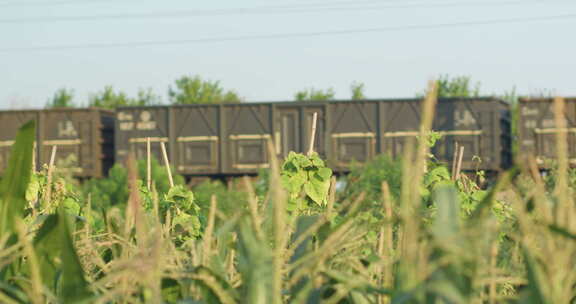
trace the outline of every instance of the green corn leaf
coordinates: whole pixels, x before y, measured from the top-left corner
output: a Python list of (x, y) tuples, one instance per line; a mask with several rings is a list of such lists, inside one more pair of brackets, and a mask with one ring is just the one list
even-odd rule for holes
[(521, 299), (521, 303), (535, 303), (546, 304), (551, 303), (544, 293), (542, 289), (543, 285), (543, 280), (539, 266), (527, 248), (523, 247), (522, 250), (527, 275), (528, 285)]
[(31, 175), (33, 149), (35, 138), (35, 122), (31, 121), (21, 127), (16, 137), (16, 141), (12, 147), (8, 167), (0, 185), (0, 191), (2, 200), (0, 207), (0, 236), (14, 231), (14, 224), (16, 219), (22, 217), (26, 204), (26, 194)]
[[(292, 287), (290, 293), (294, 299), (293, 303), (304, 303), (309, 297), (308, 295), (314, 287), (308, 277), (304, 277)], [(292, 242), (301, 238), (302, 235), (319, 220), (319, 216), (299, 216), (296, 221), (296, 230), (292, 237)], [(294, 263), (303, 257), (312, 250), (312, 235), (308, 235), (298, 246), (290, 258), (290, 263)], [(289, 275), (293, 275), (301, 266), (294, 269)]]
[(67, 215), (62, 207), (60, 207), (58, 214), (53, 214), (47, 217), (40, 229), (35, 239), (35, 249), (39, 262), (44, 285), (56, 291), (56, 292), (64, 303), (80, 303), (89, 300), (91, 296), (79, 258), (74, 247), (71, 230), (67, 219)]
[(59, 213), (60, 220), (59, 223), (61, 251), (62, 271), (61, 299), (66, 303), (76, 303), (87, 300), (91, 295), (89, 288), (84, 276), (84, 272), (78, 256), (75, 249), (72, 238), (72, 232), (66, 218), (66, 214), (62, 208), (60, 208)]
[(560, 235), (566, 238), (571, 240), (576, 241), (576, 234), (573, 233), (564, 228), (559, 226), (555, 224), (550, 224), (552, 225), (548, 225), (548, 227), (551, 231)]
[(272, 251), (266, 242), (257, 238), (248, 220), (245, 220), (240, 223), (240, 229), (238, 241), (238, 268), (242, 276), (242, 303), (259, 303), (264, 304), (273, 302), (272, 286), (274, 269), (273, 266)]
[(435, 237), (440, 243), (447, 242), (456, 242), (460, 229), (459, 205), (457, 191), (454, 186), (447, 184), (442, 184), (437, 186), (434, 192), (434, 200), (437, 206), (437, 214), (432, 230)]

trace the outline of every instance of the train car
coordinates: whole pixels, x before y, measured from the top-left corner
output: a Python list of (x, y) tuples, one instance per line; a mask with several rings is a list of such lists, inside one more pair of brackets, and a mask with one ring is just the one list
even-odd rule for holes
[[(353, 162), (364, 163), (382, 152), (396, 158), (401, 156), (407, 141), (416, 138), (420, 122), (421, 99), (394, 99), (315, 102), (288, 102), (140, 107), (126, 107), (117, 109), (116, 136), (117, 160), (122, 162), (131, 150), (140, 158), (145, 158), (147, 137), (152, 141), (152, 155), (161, 160), (159, 141), (166, 144), (169, 158), (178, 173), (189, 176), (200, 175), (232, 175), (255, 174), (259, 169), (269, 167), (268, 141), (274, 146), (278, 157), (285, 157), (290, 151), (307, 152), (313, 114), (318, 114), (317, 133), (315, 140), (315, 149), (336, 172), (347, 172)], [(510, 114), (508, 104), (495, 98), (455, 98), (438, 100), (433, 129), (443, 135), (432, 151), (440, 161), (450, 163), (453, 159), (455, 142), (464, 147), (463, 170), (482, 170), (497, 171), (510, 165)]]
[[(395, 158), (399, 157), (403, 154), (407, 141), (415, 139), (419, 132), (421, 113), (421, 99), (401, 99), (399, 100), (374, 100), (330, 103), (329, 136), (331, 143), (331, 163), (341, 171), (347, 171), (352, 160), (363, 162), (370, 159), (377, 153), (387, 154)], [(442, 136), (433, 148), (432, 153), (439, 161), (449, 165), (453, 161), (455, 144), (464, 147), (462, 169), (471, 171), (476, 170), (498, 171), (511, 165), (510, 113), (508, 104), (495, 98), (445, 98), (439, 100), (436, 106), (432, 129)]]
[(60, 109), (5, 111), (0, 111), (0, 155), (0, 174), (4, 171), (9, 160), (10, 150), (18, 130), (22, 125), (31, 120), (36, 120), (36, 132), (35, 157), (37, 166), (39, 170), (43, 164), (49, 163), (52, 147), (57, 145), (56, 164), (64, 164), (73, 171), (74, 175), (80, 178), (101, 177), (105, 175), (114, 162), (114, 124), (115, 116), (114, 112), (95, 108), (75, 109)]
[[(520, 159), (527, 157), (535, 157), (538, 166), (542, 169), (550, 169), (553, 165), (556, 155), (556, 135), (557, 131), (554, 108), (554, 98), (524, 98), (519, 100), (518, 117), (519, 155)], [(576, 165), (576, 98), (566, 98), (565, 101), (564, 115), (567, 123), (568, 153), (569, 160), (572, 166)]]

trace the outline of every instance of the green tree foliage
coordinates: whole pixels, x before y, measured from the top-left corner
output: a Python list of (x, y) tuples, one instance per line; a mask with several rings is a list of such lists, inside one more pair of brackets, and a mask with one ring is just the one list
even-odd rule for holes
[(357, 100), (366, 99), (365, 92), (364, 94), (365, 87), (364, 83), (360, 82), (353, 82), (351, 86), (351, 90), (352, 98), (353, 100)]
[(335, 95), (334, 89), (330, 88), (325, 90), (310, 88), (309, 88), (297, 92), (294, 96), (295, 100), (298, 101), (322, 101), (333, 100)]
[[(472, 83), (470, 76), (456, 76), (452, 77), (448, 75), (440, 75), (436, 81), (438, 89), (438, 98), (465, 97), (480, 97), (480, 82)], [(425, 92), (420, 92), (422, 93), (416, 94), (420, 97), (425, 96)]]
[(183, 76), (175, 81), (175, 87), (169, 87), (169, 96), (172, 104), (202, 104), (225, 103), (237, 103), (242, 101), (241, 97), (234, 91), (230, 90), (225, 90), (218, 81), (203, 80), (198, 76)]
[(113, 109), (117, 107), (128, 106), (147, 106), (157, 104), (159, 103), (159, 97), (154, 94), (150, 89), (146, 90), (140, 90), (137, 97), (133, 98), (129, 96), (123, 92), (114, 90), (113, 86), (107, 86), (100, 92), (95, 94), (90, 98), (89, 102), (89, 106), (93, 107), (97, 107), (109, 109)]
[(48, 100), (47, 105), (46, 103), (46, 108), (69, 108), (76, 107), (76, 105), (73, 100), (74, 99), (74, 95), (73, 91), (65, 88), (60, 88), (62, 89), (57, 90), (52, 98)]
[(161, 103), (161, 98), (157, 95), (149, 88), (150, 89), (140, 89), (137, 94), (137, 95), (132, 101), (132, 105), (137, 106), (143, 106), (156, 105)]

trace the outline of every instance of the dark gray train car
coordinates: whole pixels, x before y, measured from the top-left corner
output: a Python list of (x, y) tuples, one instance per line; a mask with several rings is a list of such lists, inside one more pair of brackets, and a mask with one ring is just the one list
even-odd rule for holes
[(170, 137), (170, 107), (164, 106), (154, 106), (152, 107), (133, 107), (117, 108), (116, 113), (115, 146), (116, 146), (116, 162), (124, 165), (129, 152), (134, 152), (136, 159), (145, 159), (147, 155), (147, 138), (150, 138), (151, 143), (151, 152), (154, 157), (161, 161), (162, 157), (161, 149), (159, 143), (165, 142), (168, 153), (173, 152), (169, 143)]
[[(291, 102), (143, 107), (118, 108), (116, 131), (117, 161), (122, 161), (129, 151), (134, 151), (138, 159), (146, 156), (146, 138), (151, 137), (153, 155), (161, 160), (159, 141), (166, 143), (170, 160), (178, 173), (185, 175), (232, 175), (253, 174), (269, 166), (270, 157), (267, 145), (271, 143), (277, 153), (276, 157), (283, 158), (291, 151), (304, 152), (308, 150), (314, 112), (318, 114), (317, 128), (314, 149), (338, 172), (347, 172), (353, 162), (364, 163), (382, 152), (396, 158), (402, 155), (407, 141), (414, 140), (418, 134), (421, 114), (421, 99), (397, 99), (389, 100), (332, 101), (328, 102)], [(464, 147), (463, 170), (479, 169), (495, 171), (510, 165), (510, 115), (508, 105), (500, 100), (489, 98), (441, 99), (437, 106), (433, 129), (443, 135), (432, 151), (439, 160), (448, 164), (453, 160), (455, 142)], [(473, 160), (476, 155), (480, 161)]]
[[(13, 111), (0, 111), (0, 174), (3, 174), (4, 170), (6, 170), (9, 161), (11, 149), (18, 131), (24, 124), (31, 120), (39, 121), (39, 111), (31, 110), (25, 110), (17, 111), (11, 110)], [(36, 149), (34, 157), (38, 160), (38, 149)], [(38, 127), (36, 131), (38, 134)]]
[(472, 98), (468, 99), (455, 98), (451, 99), (440, 99), (434, 121), (434, 129), (444, 136), (431, 151), (440, 160), (446, 163), (451, 163), (453, 159), (455, 143), (464, 147), (464, 154), (462, 166), (462, 170), (474, 170), (479, 169), (493, 171), (497, 171), (503, 168), (507, 168), (512, 164), (511, 153), (511, 120), (509, 104), (503, 101), (492, 98)]
[[(189, 105), (146, 107), (126, 107), (117, 109), (116, 136), (116, 157), (118, 162), (123, 162), (130, 151), (134, 152), (137, 158), (146, 158), (146, 139), (151, 138), (151, 152), (156, 159), (162, 160), (159, 141), (166, 144), (171, 165), (181, 174), (189, 176), (198, 175), (236, 175), (256, 173), (261, 169), (269, 166), (270, 157), (268, 149), (268, 141), (272, 144), (281, 156), (285, 156), (290, 151), (302, 152), (305, 148), (304, 141), (308, 142), (313, 112), (318, 111), (319, 107), (305, 107), (301, 104), (291, 103), (255, 103), (208, 105)], [(324, 151), (323, 145), (326, 139), (317, 137), (316, 142), (319, 152)], [(319, 122), (317, 129), (323, 134), (323, 123)]]
[[(331, 164), (339, 170), (346, 171), (352, 160), (364, 162), (378, 153), (387, 154), (395, 158), (402, 156), (407, 142), (415, 139), (419, 132), (421, 116), (421, 99), (399, 99), (397, 100), (370, 100), (330, 103), (330, 134), (332, 154)], [(455, 143), (464, 147), (462, 170), (474, 170), (478, 169), (494, 171), (510, 166), (510, 117), (509, 106), (505, 102), (491, 98), (453, 98), (438, 100), (432, 129), (443, 135), (431, 151), (437, 159), (446, 164), (451, 164), (454, 154)]]
[[(364, 100), (358, 101), (258, 103), (161, 107), (124, 108), (118, 110), (117, 133), (118, 159), (121, 160), (131, 148), (139, 158), (145, 157), (146, 138), (150, 137), (153, 143), (166, 142), (172, 163), (179, 173), (186, 175), (232, 175), (253, 173), (268, 166), (270, 156), (267, 147), (267, 142), (271, 141), (279, 157), (285, 157), (289, 151), (307, 152), (313, 113), (318, 113), (317, 135), (314, 149), (329, 161), (330, 165), (338, 171), (347, 171), (352, 162), (363, 163), (381, 152), (396, 157), (402, 156), (406, 141), (416, 139), (420, 122), (421, 99), (405, 99), (401, 100)], [(510, 164), (510, 117), (507, 103), (486, 97), (469, 99), (442, 99), (438, 102), (433, 129), (441, 133), (443, 137), (432, 150), (440, 161), (451, 163), (454, 153), (455, 142), (464, 147), (463, 170), (498, 170)], [(152, 151), (156, 158), (161, 158), (159, 144), (152, 144)]]
[[(519, 100), (518, 117), (518, 131), (519, 141), (518, 154), (521, 160), (528, 156), (535, 158), (538, 165), (541, 169), (550, 169), (557, 156), (556, 145), (556, 134), (558, 130), (556, 126), (553, 98), (525, 98)], [(572, 166), (576, 165), (576, 98), (566, 98), (564, 112), (567, 125), (568, 149), (568, 154), (569, 160)]]
[(37, 127), (36, 135), (35, 156), (38, 170), (43, 164), (49, 163), (52, 147), (57, 145), (56, 164), (64, 165), (73, 170), (75, 176), (83, 178), (94, 177), (102, 177), (114, 163), (114, 112), (93, 108), (85, 109), (64, 109), (5, 111), (0, 111), (0, 157), (0, 172), (5, 169), (9, 160), (10, 150), (18, 130), (23, 124), (31, 120), (35, 120)]

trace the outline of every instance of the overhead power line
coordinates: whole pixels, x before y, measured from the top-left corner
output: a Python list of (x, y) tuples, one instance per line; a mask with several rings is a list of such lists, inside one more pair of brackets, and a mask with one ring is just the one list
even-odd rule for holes
[[(27, 1), (13, 0), (15, 1), (0, 2), (0, 7), (38, 6), (72, 5), (95, 4), (106, 4), (112, 2), (116, 3), (131, 2), (137, 2), (137, 0), (66, 0), (44, 1)], [(261, 8), (308, 7), (335, 5), (354, 5), (370, 3), (384, 4), (397, 3), (405, 3), (411, 0), (359, 0), (353, 1), (347, 0), (349, 1), (329, 1), (305, 3), (290, 5), (258, 6)], [(432, 2), (434, 0), (427, 0), (426, 3)]]
[(41, 6), (50, 6), (61, 5), (76, 4), (99, 3), (119, 2), (121, 0), (59, 0), (55, 1), (20, 1), (0, 2), (0, 7), (20, 7)]
[(66, 16), (43, 16), (20, 18), (8, 18), (0, 19), (0, 23), (32, 23), (55, 22), (99, 21), (112, 20), (147, 19), (156, 18), (176, 18), (199, 17), (218, 16), (276, 14), (313, 13), (363, 11), (369, 11), (389, 9), (422, 8), (439, 8), (458, 7), (516, 5), (521, 5), (533, 3), (542, 3), (542, 0), (503, 0), (499, 1), (454, 2), (432, 3), (421, 3), (386, 5), (352, 6), (275, 6), (244, 8), (216, 9), (176, 11), (146, 13), (129, 13), (102, 15)]
[(300, 38), (324, 36), (331, 36), (372, 33), (402, 31), (419, 30), (426, 30), (474, 26), (504, 24), (516, 24), (528, 22), (547, 21), (567, 20), (576, 18), (576, 14), (567, 14), (563, 15), (503, 19), (449, 23), (444, 23), (421, 25), (396, 26), (358, 29), (341, 30), (300, 33), (292, 33), (238, 36), (226, 37), (206, 38), (173, 40), (143, 41), (111, 43), (76, 44), (62, 45), (4, 48), (0, 48), (0, 52), (48, 51), (53, 50), (90, 49), (136, 47), (166, 45), (180, 45), (222, 42), (277, 39)]

